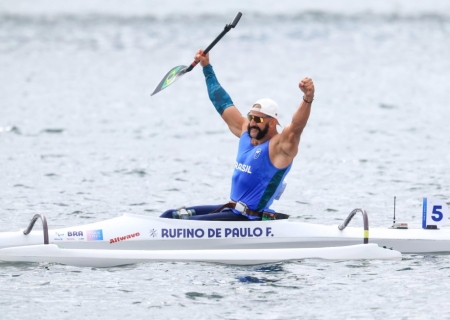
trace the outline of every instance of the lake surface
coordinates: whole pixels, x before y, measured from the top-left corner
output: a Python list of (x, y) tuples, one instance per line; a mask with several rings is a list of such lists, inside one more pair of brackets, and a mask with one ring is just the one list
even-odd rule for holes
[[(285, 0), (214, 3), (203, 0), (161, 3), (133, 0), (125, 7), (120, 1), (80, 1), (62, 5), (56, 1), (0, 1), (0, 232), (24, 229), (35, 213), (45, 214), (51, 228), (90, 223), (128, 213), (156, 216), (170, 207), (227, 202), (238, 141), (228, 130), (209, 101), (200, 66), (154, 97), (149, 95), (167, 71), (177, 65), (191, 63), (195, 51), (208, 45), (239, 10), (244, 13), (240, 22), (211, 52), (211, 61), (219, 80), (243, 114), (258, 98), (269, 97), (280, 103), (280, 123), (285, 126), (302, 99), (297, 83), (306, 75), (315, 81), (316, 93), (310, 120), (302, 136), (300, 150), (289, 175), (286, 193), (272, 208), (290, 214), (293, 220), (332, 225), (341, 223), (352, 209), (362, 207), (368, 211), (371, 227), (387, 227), (392, 223), (393, 199), (397, 197), (396, 218), (420, 228), (423, 197), (437, 197), (450, 204), (450, 87), (450, 4), (445, 1), (379, 1), (368, 5), (355, 1), (320, 1), (310, 5)], [(53, 264), (0, 264), (0, 310), (2, 319), (60, 318), (162, 318), (285, 319), (356, 318), (391, 319), (447, 318), (450, 311), (448, 300), (450, 269), (448, 255), (405, 255), (401, 262), (333, 261), (308, 260), (253, 267), (242, 267), (197, 263), (155, 263), (103, 269), (71, 267)], [(362, 225), (362, 219), (356, 216), (351, 225)]]

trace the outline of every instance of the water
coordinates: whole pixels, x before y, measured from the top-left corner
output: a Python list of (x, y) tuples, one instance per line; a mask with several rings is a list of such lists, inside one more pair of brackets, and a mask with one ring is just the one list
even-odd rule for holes
[[(94, 222), (127, 212), (155, 216), (170, 207), (193, 204), (221, 203), (227, 200), (237, 143), (208, 101), (200, 67), (157, 95), (149, 97), (154, 87), (172, 66), (190, 63), (196, 50), (209, 44), (239, 10), (244, 14), (239, 24), (211, 51), (211, 60), (220, 81), (243, 114), (259, 98), (269, 96), (281, 104), (281, 123), (286, 125), (303, 96), (296, 85), (304, 75), (313, 78), (317, 89), (311, 117), (303, 135), (299, 153), (289, 176), (286, 192), (273, 208), (292, 215), (292, 219), (324, 224), (339, 224), (353, 208), (363, 207), (369, 212), (370, 226), (385, 227), (392, 223), (393, 197), (397, 195), (397, 219), (419, 228), (422, 196), (438, 197), (450, 203), (449, 171), (450, 151), (450, 118), (448, 82), (450, 78), (450, 5), (445, 1), (380, 1), (371, 4), (354, 1), (320, 1), (310, 4), (287, 1), (249, 1), (243, 5), (236, 1), (214, 4), (201, 0), (167, 4), (139, 1), (128, 2), (82, 1), (65, 4), (51, 1), (0, 1), (0, 211), (0, 231), (23, 229), (35, 213), (45, 214), (51, 228)], [(3, 319), (29, 319), (47, 316), (67, 320), (75, 315), (102, 319), (123, 317), (261, 319), (324, 318), (446, 318), (449, 312), (446, 280), (450, 275), (447, 255), (405, 255), (401, 262), (329, 262), (310, 260), (255, 267), (241, 267), (194, 263), (155, 263), (103, 269), (80, 268), (49, 264), (1, 264), (0, 269), (0, 309)], [(351, 225), (361, 224), (360, 216)]]

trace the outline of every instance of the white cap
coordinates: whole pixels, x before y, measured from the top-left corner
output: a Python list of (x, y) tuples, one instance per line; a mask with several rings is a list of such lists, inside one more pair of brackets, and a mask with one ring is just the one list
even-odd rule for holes
[(278, 105), (274, 100), (267, 98), (262, 98), (264, 99), (260, 99), (254, 103), (250, 111), (253, 111), (262, 113), (272, 117), (276, 119), (278, 124), (279, 124), (278, 119), (278, 109), (279, 109)]

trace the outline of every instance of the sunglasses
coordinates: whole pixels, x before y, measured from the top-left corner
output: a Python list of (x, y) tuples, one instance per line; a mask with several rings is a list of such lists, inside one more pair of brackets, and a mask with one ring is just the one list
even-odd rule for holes
[(263, 117), (247, 114), (247, 119), (250, 121), (254, 120), (257, 123), (263, 123), (265, 118), (273, 118), (270, 116), (263, 116)]

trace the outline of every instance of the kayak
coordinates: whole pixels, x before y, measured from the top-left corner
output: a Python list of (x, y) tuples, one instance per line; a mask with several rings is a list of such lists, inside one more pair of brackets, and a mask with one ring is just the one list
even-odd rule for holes
[[(125, 214), (118, 217), (85, 225), (47, 230), (47, 243), (68, 249), (136, 250), (205, 250), (228, 249), (274, 249), (297, 248), (316, 248), (344, 246), (360, 244), (365, 242), (376, 243), (380, 246), (397, 250), (403, 253), (417, 253), (450, 252), (450, 228), (428, 229), (377, 228), (347, 227), (341, 230), (338, 225), (326, 225), (307, 223), (289, 219), (262, 221), (203, 221), (176, 219), (168, 219), (132, 214)], [(45, 243), (45, 232), (36, 230), (30, 232), (26, 236), (23, 231), (0, 232), (0, 248), (34, 245)]]
[[(46, 218), (41, 215), (35, 215), (26, 230), (0, 233), (0, 261), (17, 262), (52, 262), (77, 266), (106, 267), (143, 262), (162, 261), (190, 261), (246, 265), (251, 265), (303, 259), (350, 260), (401, 259), (401, 252), (388, 248), (383, 248), (374, 243), (368, 243), (367, 231), (360, 228), (349, 228), (343, 231), (336, 227), (294, 222), (288, 220), (252, 221), (204, 221), (158, 218), (132, 214), (126, 214), (122, 216), (90, 224), (58, 229), (48, 229)], [(38, 219), (42, 220), (43, 229), (39, 231), (31, 231)]]
[[(306, 223), (287, 219), (259, 221), (208, 221), (159, 218), (133, 214), (127, 214), (114, 218), (89, 224), (55, 229), (48, 229), (46, 217), (39, 215), (35, 215), (26, 230), (0, 233), (0, 261), (21, 262), (51, 262), (82, 266), (102, 267), (153, 261), (193, 261), (247, 265), (311, 258), (320, 259), (352, 260), (359, 259), (401, 259), (401, 253), (439, 253), (450, 252), (450, 229), (442, 226), (448, 220), (448, 206), (440, 199), (424, 198), (422, 229), (409, 229), (405, 223), (395, 223), (389, 228), (369, 228), (368, 216), (364, 209), (354, 209), (341, 225), (325, 225)], [(357, 212), (363, 213), (363, 227), (346, 227)], [(42, 222), (42, 231), (31, 231), (38, 220)]]

